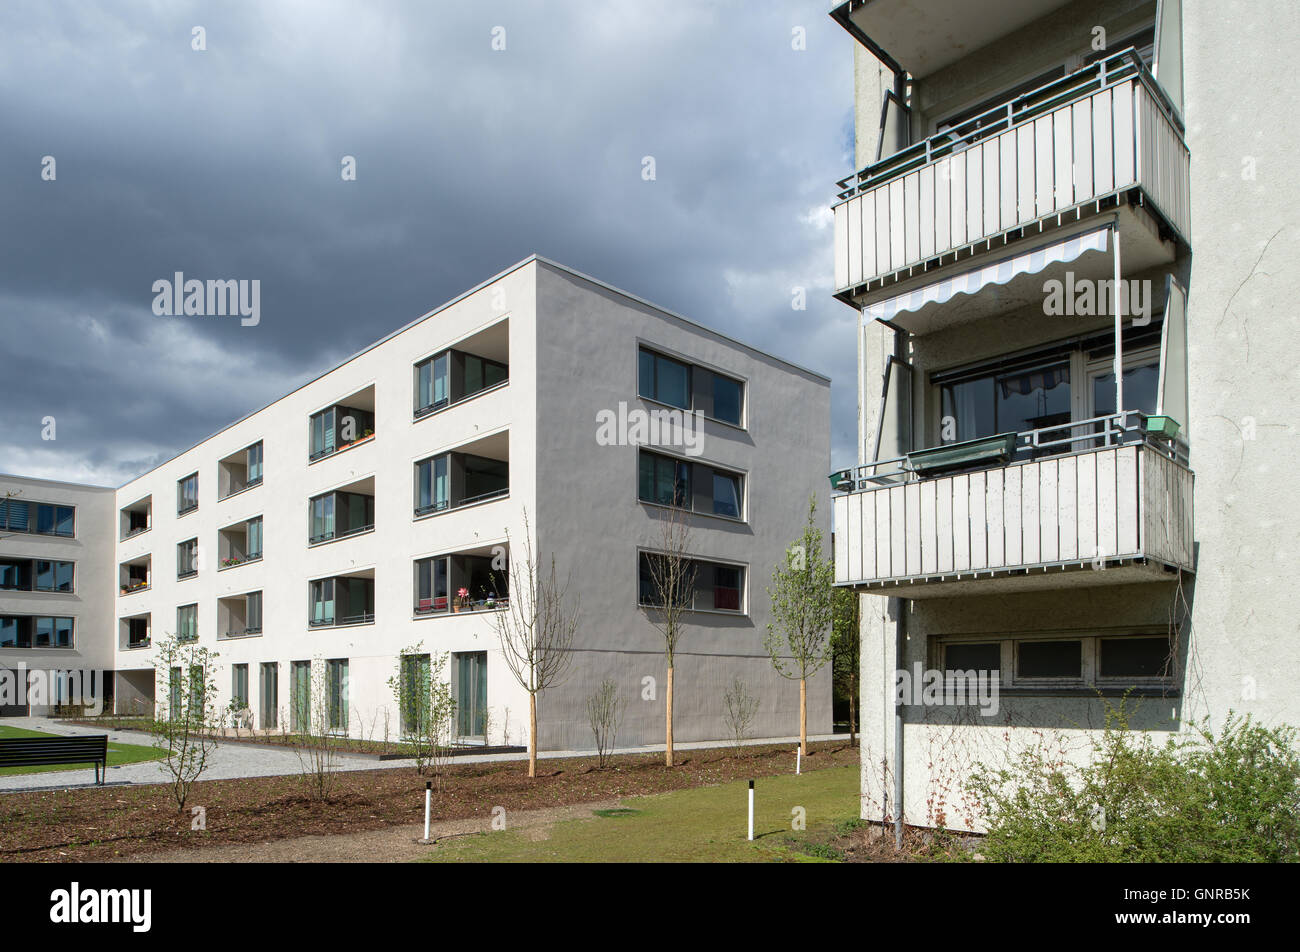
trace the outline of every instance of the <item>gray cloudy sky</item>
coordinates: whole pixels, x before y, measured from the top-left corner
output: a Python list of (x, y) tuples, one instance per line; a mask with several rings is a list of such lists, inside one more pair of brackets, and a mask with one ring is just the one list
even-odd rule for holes
[[(833, 183), (852, 167), (852, 40), (828, 18), (829, 0), (777, 4), (738, 0), (451, 2), (11, 2), (0, 10), (0, 471), (118, 485), (534, 251), (833, 378), (833, 459), (854, 457), (854, 312), (830, 298)], [(177, 271), (192, 277), (261, 279), (261, 324), (243, 328), (236, 319), (154, 317), (152, 283)], [(357, 181), (341, 180), (343, 155), (356, 156)], [(794, 286), (807, 287), (807, 311), (790, 308)], [(206, 29), (206, 51), (190, 48), (195, 25)], [(806, 52), (791, 49), (794, 27), (806, 29)], [(640, 177), (646, 155), (656, 158), (656, 181)], [(57, 440), (40, 438), (47, 415), (57, 420)], [(57, 161), (55, 181), (40, 178), (46, 155)], [(505, 51), (490, 48), (495, 26), (505, 27)]]

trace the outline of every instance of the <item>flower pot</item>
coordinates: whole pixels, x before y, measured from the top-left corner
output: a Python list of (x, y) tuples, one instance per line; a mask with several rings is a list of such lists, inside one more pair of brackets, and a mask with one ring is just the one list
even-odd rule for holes
[(1180, 424), (1171, 417), (1164, 415), (1152, 415), (1145, 418), (1145, 429), (1147, 433), (1171, 439), (1177, 435), (1180, 429)]

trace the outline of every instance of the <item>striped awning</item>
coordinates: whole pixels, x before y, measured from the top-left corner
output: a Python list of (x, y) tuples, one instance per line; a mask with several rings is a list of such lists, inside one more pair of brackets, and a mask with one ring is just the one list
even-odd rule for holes
[(919, 310), (932, 303), (944, 304), (959, 293), (975, 294), (985, 287), (995, 284), (1005, 285), (1019, 275), (1039, 273), (1052, 264), (1072, 262), (1088, 251), (1107, 251), (1110, 225), (1072, 237), (954, 275), (863, 308), (863, 322), (875, 320), (889, 321), (899, 313)]

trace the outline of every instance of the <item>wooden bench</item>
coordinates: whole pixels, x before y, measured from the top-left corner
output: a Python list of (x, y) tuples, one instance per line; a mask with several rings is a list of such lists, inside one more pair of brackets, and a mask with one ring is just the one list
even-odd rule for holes
[(0, 768), (15, 767), (94, 764), (96, 783), (102, 785), (103, 781), (100, 767), (106, 775), (106, 765), (108, 734), (86, 735), (12, 738), (0, 739)]

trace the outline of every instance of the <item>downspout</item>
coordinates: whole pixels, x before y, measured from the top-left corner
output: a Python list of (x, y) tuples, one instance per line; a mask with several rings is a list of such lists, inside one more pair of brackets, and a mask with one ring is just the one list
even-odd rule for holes
[[(895, 780), (894, 787), (894, 829), (896, 850), (901, 851), (903, 842), (904, 810), (904, 708), (899, 697), (895, 694), (894, 723)], [(905, 671), (905, 655), (906, 625), (902, 598), (890, 597), (891, 607), (895, 621), (895, 677), (891, 680), (897, 685), (897, 672)], [(901, 360), (906, 360), (906, 335), (899, 329), (894, 329), (894, 356)], [(898, 432), (910, 434), (912, 421), (908, 420), (906, 429), (900, 427)], [(909, 395), (907, 407), (911, 413), (912, 401)], [(901, 74), (896, 74), (898, 81), (902, 82)], [(899, 449), (912, 450), (911, 446)], [(909, 386), (913, 383), (909, 377)]]

